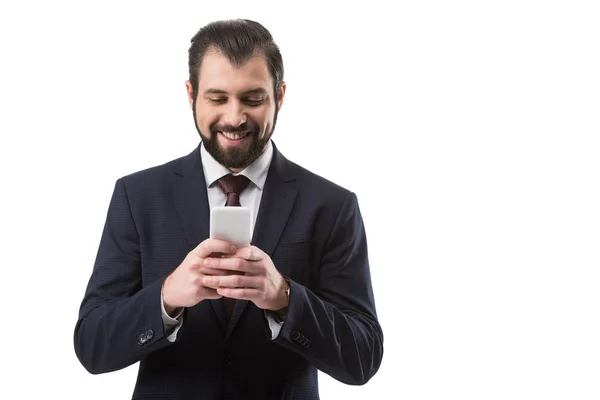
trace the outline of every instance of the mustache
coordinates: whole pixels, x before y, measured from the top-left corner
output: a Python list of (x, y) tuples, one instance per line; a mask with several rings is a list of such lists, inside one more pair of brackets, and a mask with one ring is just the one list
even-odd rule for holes
[(258, 132), (259, 128), (258, 125), (250, 121), (248, 121), (238, 126), (228, 125), (229, 124), (224, 125), (220, 125), (216, 123), (210, 126), (210, 130), (212, 134), (216, 134), (218, 131), (232, 133), (243, 133), (247, 132), (254, 133)]

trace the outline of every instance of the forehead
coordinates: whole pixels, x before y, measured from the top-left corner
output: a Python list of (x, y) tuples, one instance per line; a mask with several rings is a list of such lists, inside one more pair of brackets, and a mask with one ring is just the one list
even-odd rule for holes
[(261, 55), (252, 56), (246, 63), (240, 66), (233, 66), (228, 59), (220, 53), (215, 51), (210, 51), (205, 54), (200, 67), (198, 86), (200, 93), (210, 89), (216, 89), (225, 91), (229, 93), (235, 93), (258, 88), (262, 88), (272, 93), (272, 80), (265, 57)]

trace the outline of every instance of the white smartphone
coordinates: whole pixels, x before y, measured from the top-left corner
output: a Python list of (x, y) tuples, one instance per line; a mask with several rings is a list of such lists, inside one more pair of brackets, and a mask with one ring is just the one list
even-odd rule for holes
[(249, 246), (251, 241), (251, 213), (249, 207), (237, 206), (218, 206), (211, 208), (210, 219), (210, 238), (222, 240), (232, 243), (239, 248)]

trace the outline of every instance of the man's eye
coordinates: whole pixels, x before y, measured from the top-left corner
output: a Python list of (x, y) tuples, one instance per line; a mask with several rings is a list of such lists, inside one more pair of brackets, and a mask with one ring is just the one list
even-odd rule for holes
[(209, 101), (213, 103), (220, 104), (222, 104), (226, 102), (226, 99), (224, 98), (209, 98)]
[(257, 106), (263, 103), (263, 99), (261, 98), (248, 98), (244, 100), (245, 103), (251, 106)]

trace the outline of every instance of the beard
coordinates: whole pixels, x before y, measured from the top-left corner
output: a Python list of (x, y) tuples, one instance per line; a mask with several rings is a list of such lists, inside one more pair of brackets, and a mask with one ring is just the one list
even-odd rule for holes
[[(259, 124), (249, 119), (244, 123), (236, 127), (229, 125), (221, 125), (216, 122), (210, 125), (210, 135), (203, 134), (198, 125), (196, 117), (196, 110), (194, 101), (193, 109), (193, 113), (195, 125), (207, 151), (217, 162), (229, 169), (243, 169), (253, 162), (262, 154), (274, 131), (278, 112), (278, 107), (276, 103), (272, 129), (261, 138)], [(242, 133), (249, 132), (248, 136), (244, 139), (250, 142), (247, 148), (224, 148), (219, 144), (218, 139), (219, 131), (233, 133)]]

